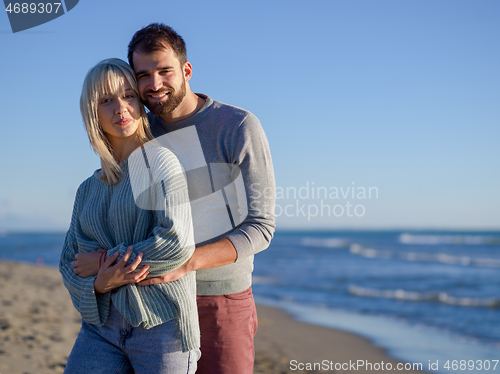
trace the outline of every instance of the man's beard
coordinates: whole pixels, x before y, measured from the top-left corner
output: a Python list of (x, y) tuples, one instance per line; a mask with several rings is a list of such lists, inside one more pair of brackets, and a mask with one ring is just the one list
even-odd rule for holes
[(171, 88), (156, 93), (161, 93), (165, 92), (169, 93), (169, 98), (165, 101), (152, 103), (147, 100), (143, 100), (145, 105), (150, 111), (152, 113), (157, 116), (161, 116), (172, 113), (181, 103), (186, 95), (186, 83), (184, 80), (178, 93), (174, 93), (176, 92)]

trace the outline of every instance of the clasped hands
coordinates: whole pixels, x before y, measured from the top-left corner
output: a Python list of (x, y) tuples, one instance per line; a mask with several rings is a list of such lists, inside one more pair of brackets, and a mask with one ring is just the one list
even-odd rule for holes
[(99, 293), (103, 293), (127, 284), (134, 283), (144, 286), (174, 281), (180, 278), (189, 272), (187, 265), (189, 261), (184, 264), (180, 267), (168, 273), (158, 276), (147, 278), (149, 274), (148, 270), (150, 266), (146, 265), (136, 272), (136, 270), (142, 260), (143, 253), (139, 253), (133, 262), (127, 266), (127, 262), (132, 254), (133, 247), (129, 246), (123, 257), (115, 264), (112, 264), (119, 258), (119, 252), (116, 252), (112, 255), (99, 267), (99, 260), (102, 254), (107, 251), (100, 248), (93, 251), (79, 253), (75, 255), (75, 260), (71, 264), (74, 268), (74, 273), (84, 278), (97, 275), (94, 284), (95, 291)]

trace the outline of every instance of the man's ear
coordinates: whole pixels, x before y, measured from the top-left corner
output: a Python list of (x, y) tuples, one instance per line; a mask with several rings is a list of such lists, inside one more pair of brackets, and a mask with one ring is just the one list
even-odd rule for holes
[(183, 72), (185, 79), (186, 82), (188, 82), (192, 76), (193, 70), (192, 71), (192, 66), (187, 60), (184, 64), (183, 68)]

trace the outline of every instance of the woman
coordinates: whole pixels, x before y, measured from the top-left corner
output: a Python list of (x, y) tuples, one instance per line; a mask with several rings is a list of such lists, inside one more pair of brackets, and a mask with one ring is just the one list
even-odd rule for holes
[[(74, 305), (82, 317), (82, 327), (68, 360), (65, 373), (194, 373), (199, 355), (199, 332), (195, 291), (195, 273), (189, 273), (178, 281), (150, 286), (137, 286), (147, 276), (159, 275), (177, 268), (187, 261), (195, 250), (189, 201), (186, 182), (179, 162), (171, 152), (149, 141), (151, 137), (145, 110), (140, 102), (134, 73), (128, 64), (118, 59), (109, 59), (101, 62), (89, 71), (84, 82), (80, 104), (82, 114), (91, 144), (101, 159), (101, 168), (80, 185), (76, 195), (71, 224), (65, 240), (60, 262), (60, 270)], [(84, 278), (74, 273), (71, 264), (78, 253), (91, 251), (103, 247), (98, 275)], [(139, 263), (145, 266), (138, 270)]]

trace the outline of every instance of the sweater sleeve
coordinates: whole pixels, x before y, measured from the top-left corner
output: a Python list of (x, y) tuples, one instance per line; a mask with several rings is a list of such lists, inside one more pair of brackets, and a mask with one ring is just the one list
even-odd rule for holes
[(76, 194), (73, 210), (70, 227), (66, 235), (60, 259), (59, 269), (65, 286), (69, 292), (74, 306), (86, 322), (97, 325), (101, 325), (105, 323), (109, 311), (110, 299), (110, 293), (100, 294), (95, 294), (94, 285), (95, 276), (83, 278), (73, 272), (73, 268), (70, 263), (76, 260), (75, 256), (79, 251), (79, 247), (84, 247), (88, 246), (92, 249), (99, 248), (98, 244), (90, 240), (86, 239), (81, 230), (79, 222), (79, 206), (82, 193), (82, 187), (81, 185)]
[[(185, 175), (176, 157), (168, 149), (154, 148), (147, 151), (147, 167), (151, 173), (151, 186), (146, 198), (140, 202), (140, 206), (154, 211), (154, 227), (150, 235), (146, 240), (132, 244), (134, 252), (128, 262), (131, 263), (141, 251), (144, 255), (140, 265), (150, 265), (150, 276), (155, 276), (167, 273), (179, 267), (187, 261), (193, 253), (195, 248), (190, 203)], [(109, 257), (117, 251), (120, 253), (120, 257), (124, 255), (128, 246), (125, 242), (107, 251)], [(136, 177), (137, 171), (134, 167), (133, 162), (129, 162), (129, 170), (131, 180)]]
[(226, 236), (234, 245), (238, 256), (237, 261), (257, 253), (267, 248), (274, 234), (276, 217), (275, 212), (276, 191), (274, 173), (268, 141), (259, 120), (250, 112), (241, 123), (236, 133), (235, 144), (232, 153), (232, 169), (233, 179), (241, 172), (247, 204), (248, 214), (238, 227)]

